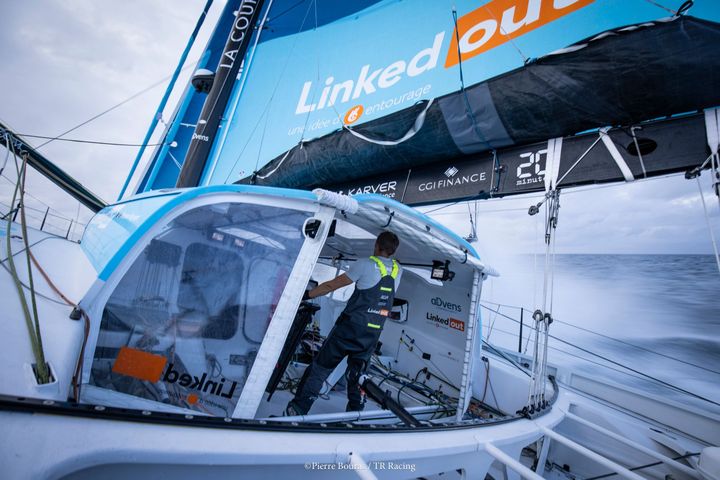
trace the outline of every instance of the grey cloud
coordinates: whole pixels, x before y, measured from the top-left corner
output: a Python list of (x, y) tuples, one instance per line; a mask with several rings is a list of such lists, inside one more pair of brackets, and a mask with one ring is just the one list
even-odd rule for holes
[[(205, 0), (178, 2), (168, 0), (149, 2), (134, 0), (122, 2), (86, 0), (57, 1), (4, 2), (0, 26), (0, 118), (20, 133), (47, 135), (58, 134), (110, 107), (172, 73), (197, 19), (205, 4)], [(54, 142), (43, 148), (43, 153), (106, 200), (115, 200), (138, 149)], [(104, 117), (72, 133), (67, 137), (133, 143), (142, 141), (164, 90), (163, 84)], [(73, 219), (77, 213), (76, 202), (31, 170), (28, 174), (28, 191)], [(195, 60), (206, 42), (224, 2), (216, 1), (189, 57)], [(7, 204), (9, 193), (8, 182), (0, 179), (0, 201)], [(178, 97), (177, 92), (167, 105), (165, 118), (171, 114)], [(189, 69), (177, 83), (181, 86), (187, 82)], [(44, 208), (41, 203), (29, 198), (28, 205)], [(15, 167), (9, 167), (4, 174), (12, 176)], [(86, 220), (90, 213), (83, 209), (81, 216)]]
[[(561, 195), (561, 205), (556, 242), (557, 252), (565, 253), (712, 253), (712, 247), (695, 180), (689, 182), (679, 175), (634, 183), (597, 188), (568, 190)], [(543, 251), (544, 226), (540, 217), (530, 217), (526, 210), (538, 198), (513, 198), (515, 199), (480, 201), (477, 225), (480, 251), (488, 256)], [(465, 236), (469, 231), (468, 208), (462, 204), (437, 211), (434, 215), (437, 220)], [(720, 241), (720, 211), (716, 197), (710, 194), (709, 181), (705, 173), (703, 183), (713, 228)]]
[[(172, 72), (205, 1), (146, 1), (51, 0), (23, 2), (4, 2), (0, 25), (0, 117), (22, 133), (57, 134), (115, 104)], [(680, 176), (586, 191), (570, 190), (562, 193), (557, 242), (558, 251), (569, 253), (601, 252), (606, 253), (708, 253), (712, 251), (696, 185)], [(542, 247), (543, 225), (527, 215), (527, 206), (538, 201), (534, 196), (517, 199), (480, 202), (477, 224), (480, 250), (487, 255), (530, 252)], [(41, 150), (50, 158), (108, 201), (115, 199), (138, 149), (54, 142)], [(165, 88), (158, 87), (101, 119), (72, 133), (70, 137), (125, 142), (141, 142)], [(70, 217), (77, 215), (76, 204), (50, 183), (31, 171), (28, 180), (29, 191)], [(467, 206), (459, 205), (438, 211), (436, 218), (465, 236), (469, 233)], [(204, 45), (224, 2), (216, 1), (195, 47)], [(720, 212), (716, 197), (707, 195), (714, 229), (720, 238)], [(7, 203), (9, 184), (0, 179), (0, 201)], [(177, 93), (168, 104), (166, 117), (171, 113), (177, 99)], [(706, 174), (701, 178), (707, 192), (708, 179)], [(188, 58), (198, 58), (198, 47)], [(81, 216), (86, 219), (90, 214), (83, 209)], [(187, 71), (179, 84), (187, 82)]]

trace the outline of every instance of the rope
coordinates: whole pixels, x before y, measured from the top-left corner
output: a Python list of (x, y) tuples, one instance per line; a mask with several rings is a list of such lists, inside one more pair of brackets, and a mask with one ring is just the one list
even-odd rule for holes
[(700, 177), (698, 175), (696, 178), (700, 195), (700, 197), (703, 208), (705, 218), (708, 228), (713, 248), (716, 261), (718, 268), (719, 273), (720, 271), (720, 256), (717, 245), (706, 204), (700, 181)]
[[(636, 379), (641, 379), (643, 378), (628, 372), (591, 359), (584, 356), (578, 355), (562, 349), (553, 346), (549, 346), (548, 349), (562, 353), (571, 357), (579, 359), (585, 362), (593, 364), (604, 368), (630, 377)], [(496, 327), (496, 330), (507, 335), (511, 336), (516, 337), (516, 333), (507, 331)]]
[[(470, 225), (470, 234), (464, 239), (470, 243), (477, 240), (477, 231), (474, 218), (473, 219), (473, 214), (470, 209), (470, 204), (468, 201), (467, 205)], [(477, 200), (474, 203), (474, 212), (475, 220), (477, 217)], [(442, 215), (444, 214), (439, 214)]]
[[(34, 322), (18, 275), (13, 256), (11, 240), (12, 218), (9, 214), (7, 219), (6, 244), (7, 258), (11, 276), (16, 287), (29, 335), (31, 346), (36, 363), (36, 372), (38, 383), (42, 384), (49, 383), (50, 377), (42, 346), (41, 335), (37, 315), (37, 311), (29, 257), (26, 256), (28, 264), (29, 286), (33, 309)], [(10, 146), (15, 164), (18, 177), (13, 193), (11, 204), (15, 204), (19, 193), (21, 207), (23, 202), (24, 181), (27, 163), (27, 157), (23, 157), (22, 167), (18, 166), (17, 157), (12, 142)], [(27, 233), (25, 221), (24, 208), (20, 208), (23, 241), (26, 249), (29, 249)]]
[[(427, 354), (424, 350), (419, 347), (414, 338), (410, 337), (408, 334), (403, 332), (402, 334), (410, 340), (410, 344), (401, 338), (401, 342), (404, 343), (410, 352), (415, 353), (412, 347), (416, 348), (423, 354)], [(424, 361), (426, 361), (436, 368), (439, 373), (442, 374), (442, 379), (448, 383), (452, 384), (449, 378), (435, 363), (432, 358), (428, 359), (422, 358), (422, 356), (415, 355), (420, 358)]]
[[(60, 301), (56, 299), (36, 291), (35, 294), (39, 297), (59, 305), (66, 305), (64, 301)], [(2, 262), (0, 262), (0, 267), (2, 267), (8, 274), (12, 276), (12, 272), (9, 267), (8, 267)], [(30, 287), (26, 284), (21, 281), (19, 283), (21, 287), (29, 291)], [(16, 256), (21, 252), (14, 252), (12, 256)]]
[(545, 404), (544, 396), (546, 385), (548, 338), (549, 334), (549, 326), (552, 321), (551, 313), (553, 301), (554, 271), (555, 257), (555, 238), (553, 234), (556, 228), (559, 208), (559, 191), (553, 186), (546, 194), (545, 199), (529, 210), (529, 215), (536, 215), (541, 204), (545, 203), (545, 257), (542, 308), (535, 310), (532, 316), (536, 323), (534, 348), (533, 349), (533, 373), (528, 395), (528, 408), (532, 414), (535, 408), (543, 408)]
[[(172, 75), (167, 76), (136, 93), (98, 114), (80, 123), (51, 139), (34, 148), (38, 150), (44, 146), (83, 126), (88, 124), (110, 112), (131, 101), (145, 93), (164, 83), (164, 82), (172, 77)], [(197, 59), (183, 68), (182, 70), (189, 68), (194, 67), (197, 62)]]
[[(301, 149), (305, 140), (305, 136), (310, 116), (314, 110), (309, 109), (305, 117), (300, 139), (298, 143)], [(320, 87), (320, 57), (318, 54), (315, 59), (316, 73), (316, 85)], [(313, 30), (317, 36), (318, 21), (317, 14), (317, 1), (313, 0), (312, 5), (314, 9), (315, 26)], [(314, 104), (318, 88), (314, 88), (311, 95), (310, 103)], [(333, 106), (336, 116), (341, 117)], [(257, 163), (255, 169), (257, 171)], [(284, 162), (285, 157), (283, 159)]]
[(41, 266), (34, 255), (31, 250), (27, 250), (28, 255), (40, 273), (51, 288), (66, 304), (73, 307), (77, 307), (77, 304), (68, 299), (55, 285)]
[[(10, 149), (6, 147), (6, 154), (3, 163), (1, 168), (0, 166), (0, 175), (1, 175), (5, 168), (7, 164), (9, 157), (10, 153)], [(3, 143), (8, 146), (10, 142), (9, 135), (9, 134), (6, 130), (3, 134), (4, 138), (5, 139)]]
[(497, 318), (497, 315), (500, 309), (500, 306), (498, 306), (497, 310), (494, 312), (495, 314), (491, 323), (489, 326), (489, 330), (487, 334), (487, 340), (490, 340), (495, 322)]
[[(567, 341), (553, 335), (549, 335), (549, 337), (567, 345), (601, 359), (607, 362), (625, 369), (677, 391), (707, 402), (720, 407), (720, 403), (714, 401), (664, 381), (645, 373), (627, 366), (602, 355), (596, 353)], [(512, 321), (520, 323), (519, 321), (500, 312), (499, 315), (504, 317)], [(489, 309), (488, 307), (481, 304), (482, 307)]]
[(80, 384), (82, 376), (84, 360), (84, 354), (90, 331), (90, 319), (86, 312), (82, 309), (74, 302), (64, 295), (41, 266), (30, 249), (27, 249), (28, 255), (37, 269), (51, 288), (67, 305), (79, 310), (84, 320), (84, 331), (83, 340), (74, 372), (71, 382), (73, 389), (73, 395), (76, 402), (79, 402)]
[[(647, 348), (606, 335), (590, 329), (557, 319), (553, 319), (556, 323), (567, 325), (571, 327), (624, 345), (659, 356), (696, 368), (701, 369), (714, 374), (720, 375), (720, 371), (715, 370), (699, 365), (659, 352)], [(499, 305), (504, 307), (520, 309), (525, 307), (503, 304), (499, 304), (495, 302), (485, 301), (485, 303), (489, 303), (495, 305)], [(514, 321), (519, 322), (518, 320), (512, 319)], [(531, 331), (534, 328), (530, 327)]]
[[(294, 34), (295, 39), (290, 47), (282, 69), (280, 73), (277, 77), (277, 80), (272, 92), (261, 113), (248, 136), (242, 148), (238, 154), (232, 166), (229, 170), (223, 183), (227, 183), (241, 160), (245, 151), (254, 137), (255, 133), (260, 125), (262, 116), (266, 114), (273, 103), (274, 97), (287, 70), (290, 60), (295, 52), (299, 36)], [(308, 7), (306, 11), (297, 33), (301, 32), (305, 25), (315, 0), (313, 0)], [(294, 147), (287, 151), (283, 161), (287, 156)], [(266, 176), (273, 174), (274, 170)], [(289, 10), (296, 7), (292, 6)], [(298, 145), (302, 145), (302, 141)], [(269, 19), (270, 22), (274, 19)]]
[[(503, 22), (499, 20), (490, 8), (486, 5), (484, 8), (487, 13), (492, 17), (494, 21), (498, 24), (500, 32), (507, 37), (511, 44), (515, 49), (523, 60), (523, 64), (529, 64), (529, 58), (525, 56), (522, 51), (513, 39), (512, 37), (508, 37), (508, 34), (502, 26)], [(457, 29), (457, 23), (456, 25), (456, 31)]]
[[(263, 32), (270, 12), (272, 8), (274, 0), (270, 0), (268, 4), (263, 17), (259, 24), (256, 28), (258, 32), (255, 36), (253, 45), (242, 65), (238, 74), (240, 82), (236, 89), (235, 98), (231, 106), (225, 110), (231, 112), (224, 124), (229, 126), (233, 122), (238, 103), (242, 95), (249, 71), (253, 62), (258, 43)], [(219, 155), (212, 161), (212, 165), (208, 170), (207, 178), (212, 180), (219, 161)], [(223, 148), (229, 131), (229, 127), (224, 129), (220, 139), (215, 143)], [(167, 151), (180, 170), (182, 168), (177, 160)], [(257, 171), (257, 162), (255, 168)], [(225, 183), (228, 182), (226, 177)]]
[[(275, 168), (271, 170), (271, 171), (264, 175), (255, 174), (255, 178), (265, 179), (274, 174), (282, 165), (289, 155), (293, 150), (294, 147), (287, 151), (283, 157), (278, 163)], [(228, 180), (229, 176), (226, 178), (226, 182)]]
[[(51, 212), (54, 211), (60, 213), (49, 205), (33, 195), (28, 192), (26, 192), (23, 194), (29, 197), (36, 201), (45, 207), (50, 209)], [(3, 174), (0, 174), (0, 178), (6, 180), (9, 184), (14, 186), (16, 182), (12, 180)], [(69, 221), (73, 219), (64, 216), (52, 213), (48, 215), (61, 219)], [(44, 210), (39, 209), (29, 206), (25, 206), (29, 210), (33, 210), (44, 214)], [(85, 226), (85, 223), (79, 222), (81, 225)]]
[(480, 130), (468, 98), (464, 82), (464, 78), (462, 64), (462, 57), (460, 49), (459, 33), (458, 29), (457, 12), (456, 8), (453, 6), (452, 11), (452, 15), (455, 28), (455, 33), (457, 49), (459, 74), (461, 87), (465, 104), (466, 114), (470, 118), (474, 133), (486, 146), (489, 149), (493, 150), (494, 155), (496, 153)]
[[(45, 359), (42, 341), (37, 304), (37, 299), (35, 294), (34, 279), (32, 271), (30, 256), (26, 256), (26, 262), (28, 273), (28, 281), (30, 288), (30, 297), (35, 330), (36, 334), (37, 348), (40, 353), (37, 364), (37, 369), (38, 383), (50, 383), (50, 373)], [(30, 250), (27, 229), (26, 211), (24, 207), (24, 196), (27, 166), (27, 157), (24, 153), (22, 156), (22, 174), (19, 173), (20, 182), (20, 203), (21, 207), (20, 212), (23, 241), (28, 252)]]
[(646, 2), (666, 11), (667, 12), (673, 15), (678, 15), (678, 11), (673, 10), (658, 3), (652, 0), (645, 0)]
[(460, 203), (461, 202), (460, 200), (455, 202), (446, 204), (441, 206), (434, 209), (423, 212), (421, 212), (425, 215), (439, 211), (449, 207), (454, 206)]
[(70, 139), (55, 137), (36, 135), (26, 134), (22, 134), (18, 133), (17, 136), (19, 137), (23, 137), (41, 139), (49, 139), (52, 141), (61, 141), (79, 143), (101, 145), (115, 146), (132, 147), (139, 147), (156, 146), (165, 145), (165, 143), (146, 143), (142, 144), (132, 143), (124, 143), (112, 142), (98, 141), (78, 139)]
[[(159, 122), (165, 123), (162, 117), (163, 112), (181, 72), (182, 68), (202, 26), (209, 10), (214, 0), (207, 0), (202, 12), (188, 40), (175, 69), (157, 108), (153, 118), (143, 140), (132, 164), (118, 196), (118, 201), (122, 199), (141, 159)], [(170, 131), (166, 129), (165, 139)]]
[(560, 342), (596, 357), (597, 357), (605, 361), (626, 369), (641, 376), (677, 391), (720, 407), (720, 403), (714, 401), (697, 394), (684, 389), (660, 379), (647, 374), (616, 361), (609, 359), (609, 358), (573, 344), (567, 341), (557, 337), (551, 337)]
[(482, 341), (487, 347), (500, 356), (526, 375), (529, 376), (532, 375), (523, 368), (492, 345), (483, 339)]
[(418, 115), (413, 125), (401, 138), (394, 140), (381, 140), (373, 139), (353, 130), (349, 125), (343, 125), (344, 129), (354, 136), (369, 143), (384, 146), (395, 146), (408, 140), (415, 136), (423, 127), (427, 112), (432, 104), (434, 99), (430, 99), (423, 110)]
[(599, 142), (603, 139), (603, 135), (599, 134), (598, 138), (595, 140), (575, 162), (554, 185), (556, 187), (566, 178), (568, 174), (574, 170), (574, 169)]
[[(655, 466), (663, 464), (665, 462), (659, 461), (631, 468), (629, 468), (630, 471), (634, 471), (641, 470)], [(672, 457), (672, 460), (678, 461), (676, 460), (686, 459), (691, 457), (700, 456), (701, 452), (696, 452), (692, 453), (687, 453), (683, 455)], [(614, 476), (620, 474), (614, 472), (610, 473), (587, 478), (584, 480), (598, 480)]]
[[(611, 183), (609, 184), (595, 185), (583, 187), (574, 187), (570, 190), (563, 190), (565, 196), (584, 193), (584, 192), (602, 189), (615, 188), (626, 185), (623, 183)], [(522, 196), (517, 198), (513, 195), (499, 198), (493, 198), (487, 201), (492, 203), (505, 201), (518, 202), (523, 199), (535, 199), (544, 198), (544, 195), (536, 195), (522, 194)], [(684, 175), (684, 173), (680, 172), (670, 174), (640, 179), (636, 179), (634, 183), (647, 182)], [(420, 212), (426, 215), (460, 204), (464, 200), (460, 200), (450, 203), (442, 204), (438, 207), (431, 210)], [(520, 207), (516, 208), (480, 210), (480, 213), (494, 213), (514, 211), (527, 211), (527, 207)], [(457, 215), (465, 215), (465, 211), (448, 211), (434, 216)]]

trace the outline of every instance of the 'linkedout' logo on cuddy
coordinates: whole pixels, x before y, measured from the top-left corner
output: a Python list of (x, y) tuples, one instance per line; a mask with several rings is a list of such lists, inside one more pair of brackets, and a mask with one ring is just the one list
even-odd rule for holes
[[(122, 347), (112, 367), (114, 373), (123, 375), (154, 383), (161, 381), (170, 384), (177, 384), (190, 390), (230, 399), (234, 395), (238, 385), (236, 381), (230, 381), (223, 377), (218, 380), (208, 380), (208, 373), (203, 373), (199, 377), (175, 370), (173, 362), (168, 364), (167, 357), (129, 347)], [(198, 396), (194, 393), (190, 393), (187, 397), (188, 403), (193, 404), (198, 401)]]
[(445, 326), (462, 332), (465, 331), (465, 322), (461, 320), (450, 317), (446, 318), (439, 315), (433, 314), (435, 313), (426, 312), (426, 319), (432, 322), (437, 326)]
[(237, 386), (237, 382), (227, 383), (225, 378), (221, 377), (219, 381), (207, 380), (207, 373), (203, 373), (200, 377), (178, 372), (173, 368), (175, 364), (169, 363), (162, 380), (167, 383), (172, 384), (176, 383), (181, 386), (193, 390), (214, 395), (225, 398), (232, 398)]
[(462, 312), (462, 306), (458, 304), (446, 301), (440, 297), (435, 297), (431, 300), (431, 304), (433, 305), (449, 311)]

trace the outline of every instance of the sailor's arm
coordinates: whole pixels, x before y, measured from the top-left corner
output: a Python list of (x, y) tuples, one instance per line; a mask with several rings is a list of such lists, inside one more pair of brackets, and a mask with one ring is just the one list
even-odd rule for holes
[(305, 298), (311, 299), (328, 294), (338, 289), (349, 285), (353, 283), (353, 282), (346, 274), (342, 274), (331, 280), (322, 283), (307, 293)]

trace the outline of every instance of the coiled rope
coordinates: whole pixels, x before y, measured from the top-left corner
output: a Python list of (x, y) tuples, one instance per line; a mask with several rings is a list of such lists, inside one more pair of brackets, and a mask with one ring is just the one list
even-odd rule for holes
[[(42, 338), (40, 329), (30, 257), (26, 256), (28, 272), (28, 279), (30, 294), (32, 314), (19, 277), (13, 256), (11, 239), (12, 217), (8, 214), (6, 232), (6, 248), (9, 270), (17, 291), (27, 328), (32, 350), (35, 360), (35, 370), (38, 383), (43, 384), (50, 383), (51, 379), (50, 371), (46, 362), (42, 344)], [(15, 163), (17, 174), (17, 180), (13, 193), (11, 205), (15, 205), (19, 197), (22, 237), (25, 249), (29, 250), (24, 202), (24, 191), (27, 163), (27, 157), (22, 155), (22, 164), (19, 166), (13, 142), (9, 142), (9, 146)]]

